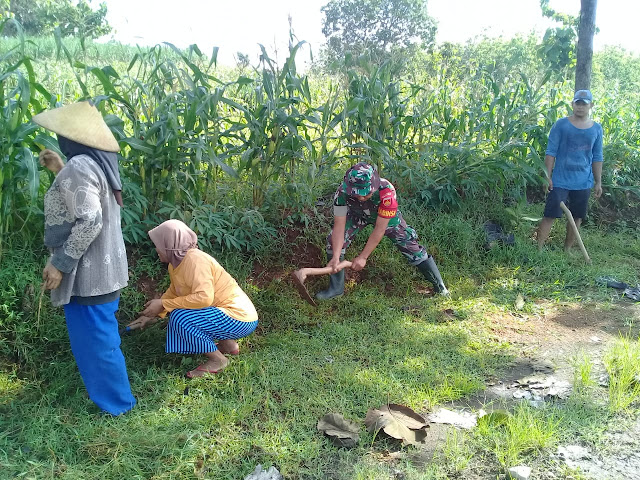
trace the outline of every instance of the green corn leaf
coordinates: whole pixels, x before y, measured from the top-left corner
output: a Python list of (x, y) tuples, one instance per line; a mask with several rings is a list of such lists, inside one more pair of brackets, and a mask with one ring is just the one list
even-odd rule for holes
[(216, 165), (220, 168), (227, 174), (234, 178), (239, 178), (238, 173), (230, 166), (224, 162), (220, 159), (218, 157), (214, 152), (210, 151), (209, 153), (209, 157), (213, 162)]
[(254, 83), (254, 80), (248, 77), (242, 76), (241, 76), (235, 81), (235, 85), (236, 84), (240, 87)]
[(141, 57), (139, 53), (134, 54), (134, 55), (127, 68), (127, 72), (131, 71), (131, 70), (138, 61), (140, 61)]
[(22, 147), (20, 154), (22, 166), (27, 170), (27, 176), (26, 178), (28, 191), (32, 202), (34, 202), (37, 198), (39, 185), (38, 162), (30, 149), (26, 147)]
[(52, 150), (59, 154), (59, 155), (63, 155), (59, 148), (58, 141), (47, 133), (40, 133), (34, 138), (33, 142), (42, 150), (47, 149)]
[(128, 137), (121, 140), (128, 145), (134, 150), (137, 150), (149, 155), (154, 155), (154, 147), (145, 141), (134, 137)]
[(212, 53), (211, 55), (211, 59), (209, 65), (209, 69), (213, 63), (217, 68), (217, 58), (219, 50), (219, 47), (215, 46), (217, 47), (213, 47)]

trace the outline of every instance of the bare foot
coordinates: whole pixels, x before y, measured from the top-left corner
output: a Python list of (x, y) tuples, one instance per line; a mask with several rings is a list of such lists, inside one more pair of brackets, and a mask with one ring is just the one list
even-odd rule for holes
[(201, 377), (212, 374), (216, 374), (222, 371), (228, 364), (228, 360), (220, 352), (220, 356), (213, 359), (211, 358), (206, 362), (202, 364), (195, 369), (191, 371), (187, 372), (187, 378), (196, 378)]
[(237, 355), (239, 354), (239, 345), (235, 340), (231, 339), (225, 339), (227, 340), (222, 340), (218, 342), (217, 346), (219, 351), (224, 354)]

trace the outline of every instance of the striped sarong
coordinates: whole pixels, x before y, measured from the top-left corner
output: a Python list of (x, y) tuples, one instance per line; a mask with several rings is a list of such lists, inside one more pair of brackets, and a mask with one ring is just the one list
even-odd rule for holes
[(215, 341), (242, 338), (253, 332), (258, 324), (258, 320), (251, 322), (245, 322), (234, 319), (216, 307), (209, 307), (201, 309), (176, 309), (170, 312), (170, 319), (167, 327), (166, 348), (167, 353), (195, 354), (212, 352), (217, 350)]

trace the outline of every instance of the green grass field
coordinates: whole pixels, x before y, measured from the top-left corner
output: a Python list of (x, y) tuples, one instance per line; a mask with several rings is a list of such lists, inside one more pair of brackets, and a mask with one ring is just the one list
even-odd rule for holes
[[(37, 292), (19, 316), (23, 285), (36, 282), (41, 267), (37, 254), (15, 247), (3, 262), (2, 280), (19, 278), (12, 294), (5, 284), (2, 291), (5, 313), (13, 311), (17, 333), (4, 345), (0, 389), (0, 479), (243, 479), (258, 464), (276, 466), (286, 479), (389, 479), (400, 469), (407, 479), (452, 478), (471, 461), (502, 463), (534, 459), (566, 436), (603, 430), (612, 417), (607, 408), (576, 394), (568, 404), (541, 409), (517, 408), (507, 426), (489, 424), (447, 443), (432, 465), (417, 466), (405, 458), (395, 463), (388, 461), (389, 452), (413, 450), (368, 434), (362, 425), (360, 445), (350, 450), (336, 448), (315, 429), (318, 418), (331, 411), (362, 424), (368, 408), (395, 401), (420, 412), (482, 390), (488, 376), (497, 376), (519, 355), (518, 349), (493, 334), (487, 324), (492, 315), (513, 311), (518, 294), (528, 299), (522, 313), (543, 313), (547, 306), (612, 302), (612, 290), (595, 285), (595, 277), (608, 274), (635, 285), (640, 269), (640, 241), (634, 231), (604, 232), (591, 223), (584, 226), (583, 237), (594, 263), (587, 267), (578, 252), (566, 256), (561, 249), (564, 225), (556, 225), (548, 249), (539, 253), (530, 237), (536, 224), (524, 220), (515, 227), (516, 245), (485, 250), (482, 223), (492, 211), (483, 212), (465, 211), (453, 215), (408, 209), (404, 214), (437, 257), (452, 297), (431, 297), (418, 293), (427, 285), (386, 239), (377, 249), (358, 282), (348, 282), (345, 296), (313, 308), (302, 301), (282, 275), (269, 278), (270, 272), (287, 272), (296, 267), (282, 244), (269, 254), (268, 269), (257, 282), (252, 276), (251, 259), (221, 255), (219, 259), (239, 281), (253, 299), (262, 319), (257, 332), (241, 341), (241, 356), (232, 358), (228, 369), (213, 378), (187, 380), (184, 375), (200, 359), (164, 353), (164, 331), (159, 325), (124, 337), (122, 345), (138, 406), (120, 419), (105, 416), (88, 400), (69, 349), (61, 310), (52, 309), (45, 300), (38, 312)], [(130, 286), (123, 295), (120, 316), (122, 323), (133, 317), (145, 298), (139, 284), (147, 278), (166, 286), (163, 271), (153, 257), (137, 253)], [(324, 222), (319, 222), (297, 241), (323, 246)], [(309, 283), (314, 292), (324, 285), (325, 278)], [(362, 235), (351, 249), (352, 256), (366, 239)], [(535, 204), (528, 213), (535, 216), (542, 207)]]

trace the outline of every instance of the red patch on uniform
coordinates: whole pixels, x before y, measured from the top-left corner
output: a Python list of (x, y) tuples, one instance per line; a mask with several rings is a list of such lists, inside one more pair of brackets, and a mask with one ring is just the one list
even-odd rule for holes
[(383, 200), (383, 205), (387, 207), (391, 206), (391, 198), (387, 198)]

